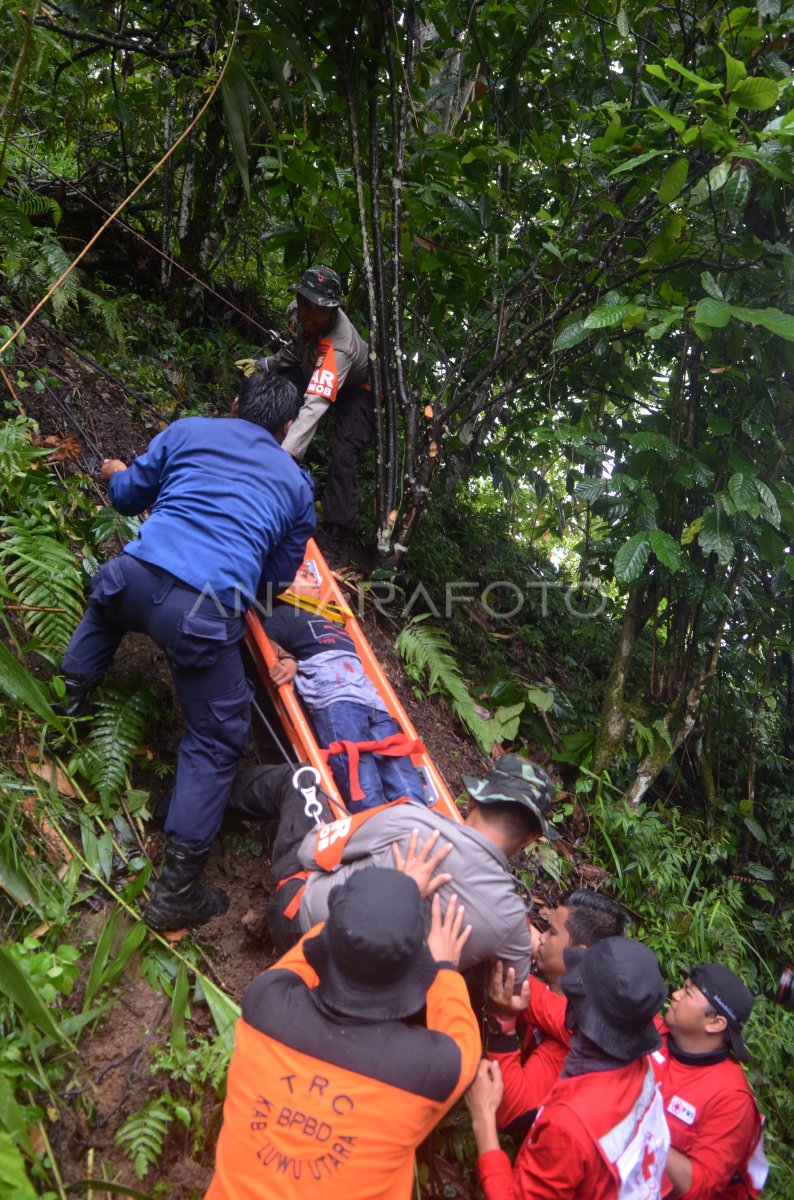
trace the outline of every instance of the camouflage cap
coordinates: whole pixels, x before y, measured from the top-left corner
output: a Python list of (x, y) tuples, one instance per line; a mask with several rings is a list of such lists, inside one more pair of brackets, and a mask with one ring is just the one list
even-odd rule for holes
[(463, 783), (470, 795), (479, 803), (511, 802), (521, 804), (532, 811), (537, 818), (543, 833), (550, 841), (559, 840), (560, 834), (547, 819), (554, 795), (554, 783), (543, 768), (516, 754), (508, 754), (499, 759), (484, 779), (479, 780), (467, 775), (462, 776)]
[(342, 294), (342, 289), (340, 277), (335, 271), (324, 266), (317, 266), (309, 269), (302, 276), (299, 282), (295, 287), (295, 291), (309, 301), (321, 307), (337, 307), (341, 304)]

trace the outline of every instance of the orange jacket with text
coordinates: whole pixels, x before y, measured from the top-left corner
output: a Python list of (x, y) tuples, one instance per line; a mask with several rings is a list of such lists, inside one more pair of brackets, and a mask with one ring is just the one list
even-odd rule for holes
[(413, 1182), (414, 1151), (471, 1082), (480, 1056), (479, 1030), (462, 977), (454, 968), (442, 964), (427, 994), (425, 1025), (393, 1021), (352, 1020), (325, 1012), (310, 994), (319, 981), (303, 955), (303, 940), (246, 988), (229, 1073), (223, 1125), (217, 1148), (216, 1171), (205, 1200), (278, 1200), (295, 1195), (321, 1200), (409, 1200)]

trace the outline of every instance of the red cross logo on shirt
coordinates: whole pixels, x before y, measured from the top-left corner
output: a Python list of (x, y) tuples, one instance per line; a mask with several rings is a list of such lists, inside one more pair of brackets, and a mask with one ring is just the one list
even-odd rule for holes
[(651, 1166), (656, 1163), (655, 1151), (649, 1142), (644, 1149), (642, 1164), (641, 1166), (643, 1178), (646, 1181), (652, 1178)]

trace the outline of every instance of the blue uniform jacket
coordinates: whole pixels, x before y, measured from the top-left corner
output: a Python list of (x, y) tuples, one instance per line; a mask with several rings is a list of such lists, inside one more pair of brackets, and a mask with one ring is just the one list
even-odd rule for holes
[(180, 418), (152, 440), (146, 452), (123, 471), (116, 472), (109, 481), (110, 501), (119, 512), (129, 515), (152, 509), (139, 538), (125, 547), (125, 552), (166, 571), (200, 591), (211, 589), (223, 606), (246, 608), (256, 595), (261, 583), (286, 584), (291, 582), (305, 554), (305, 543), (315, 530), (312, 480), (264, 429), (242, 418)]

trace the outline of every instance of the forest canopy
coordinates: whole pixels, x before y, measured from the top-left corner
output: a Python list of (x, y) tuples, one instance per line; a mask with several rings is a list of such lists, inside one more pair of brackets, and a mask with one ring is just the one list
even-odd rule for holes
[[(510, 745), (547, 759), (558, 773), (571, 838), (596, 861), (672, 975), (698, 956), (728, 960), (766, 997), (794, 953), (792, 840), (794, 731), (793, 66), (794, 10), (778, 0), (753, 4), (452, 0), (315, 7), (291, 3), (3, 3), (0, 229), (2, 238), (4, 540), (0, 558), (5, 643), (0, 668), (11, 740), (20, 709), (28, 746), (54, 717), (46, 684), (81, 610), (86, 578), (118, 532), (71, 474), (63, 505), (46, 455), (25, 421), (29, 397), (62, 384), (56, 357), (37, 375), (17, 327), (119, 205), (156, 169), (38, 314), (127, 388), (129, 414), (151, 433), (160, 418), (221, 409), (233, 395), (235, 359), (269, 352), (300, 272), (322, 262), (342, 275), (346, 310), (369, 342), (378, 442), (366, 470), (362, 540), (373, 548), (370, 565), (393, 599), (385, 619), (417, 688), (440, 697), (483, 755)], [(784, 1196), (793, 1105), (781, 1062), (792, 1018), (761, 1001), (753, 1046), (778, 1174), (767, 1194)], [(128, 773), (155, 711), (136, 689), (108, 703), (105, 718), (121, 732), (120, 769), (101, 778), (73, 745), (63, 760), (109, 822), (122, 794), (149, 786)], [(2, 844), (11, 940), (32, 934), (14, 901), (24, 851), (9, 829)], [(0, 1130), (52, 1085), (37, 1077), (0, 1112)], [(2, 988), (8, 1031), (27, 976)], [(572, 864), (554, 852), (543, 866), (562, 883)], [(444, 607), (450, 586), (464, 581), (466, 602)], [(33, 1039), (56, 1037), (37, 1008)], [(19, 777), (9, 770), (10, 814), (19, 801)], [(68, 927), (70, 902), (62, 900), (53, 931)], [(482, 597), (501, 580), (498, 605)]]

